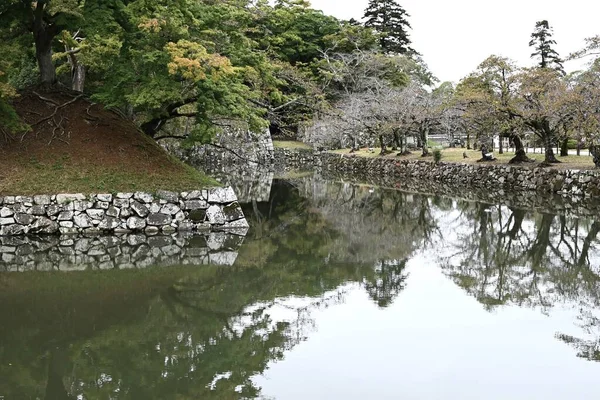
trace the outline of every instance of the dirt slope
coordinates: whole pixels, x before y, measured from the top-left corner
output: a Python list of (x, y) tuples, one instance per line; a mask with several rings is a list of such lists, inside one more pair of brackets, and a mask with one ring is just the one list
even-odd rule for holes
[(45, 91), (31, 89), (22, 93), (13, 103), (20, 117), (33, 128), (28, 132), (7, 137), (0, 136), (0, 194), (23, 194), (64, 191), (103, 191), (173, 189), (197, 187), (208, 182), (205, 177), (171, 157), (151, 139), (142, 134), (133, 123), (115, 112), (93, 103), (77, 93), (66, 90)]

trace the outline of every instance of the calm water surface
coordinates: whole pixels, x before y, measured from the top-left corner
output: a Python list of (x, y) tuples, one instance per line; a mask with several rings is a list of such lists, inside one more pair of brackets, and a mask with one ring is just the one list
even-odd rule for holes
[(164, 236), (148, 238), (140, 235), (94, 238), (50, 238), (2, 239), (0, 256), (0, 399), (511, 399), (590, 399), (600, 397), (600, 222), (567, 215), (538, 214), (532, 211), (307, 178), (253, 183), (239, 190), (251, 228), (246, 237), (220, 234), (209, 237)]

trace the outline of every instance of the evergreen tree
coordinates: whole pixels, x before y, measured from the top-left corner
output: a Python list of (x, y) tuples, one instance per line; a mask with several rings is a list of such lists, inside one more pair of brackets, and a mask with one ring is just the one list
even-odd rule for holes
[(556, 41), (552, 39), (553, 31), (547, 20), (537, 21), (536, 23), (534, 32), (531, 35), (531, 39), (528, 45), (536, 51), (530, 55), (533, 58), (539, 58), (538, 66), (542, 68), (552, 68), (564, 74), (564, 68), (562, 64), (562, 60), (557, 52), (553, 49), (553, 45), (556, 45)]
[(416, 51), (410, 47), (411, 41), (409, 37), (408, 31), (411, 27), (407, 19), (410, 15), (394, 0), (370, 0), (364, 14), (365, 26), (374, 29), (380, 36), (380, 45), (384, 52), (411, 55), (419, 55)]

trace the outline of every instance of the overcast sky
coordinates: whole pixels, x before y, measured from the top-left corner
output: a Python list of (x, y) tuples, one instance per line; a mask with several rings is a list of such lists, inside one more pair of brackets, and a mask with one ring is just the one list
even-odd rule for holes
[[(527, 46), (536, 21), (547, 19), (554, 30), (554, 38), (557, 42), (556, 49), (563, 58), (571, 52), (583, 47), (585, 38), (600, 34), (600, 2), (596, 0), (504, 0), (500, 1), (470, 0), (399, 0), (399, 2), (411, 16), (409, 20), (412, 26), (411, 36), (414, 48), (421, 53), (432, 71), (441, 81), (457, 81), (475, 69), (479, 63), (492, 54), (502, 55), (512, 59), (522, 66), (531, 66), (533, 62), (530, 58), (531, 49)], [(311, 0), (313, 7), (340, 18), (347, 19), (351, 18), (360, 19), (369, 0)], [(565, 64), (567, 72), (580, 68), (582, 62), (570, 62)]]

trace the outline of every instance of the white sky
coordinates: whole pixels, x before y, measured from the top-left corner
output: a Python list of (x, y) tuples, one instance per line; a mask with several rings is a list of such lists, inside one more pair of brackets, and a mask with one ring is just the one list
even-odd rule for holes
[[(531, 50), (528, 45), (536, 21), (547, 19), (554, 30), (554, 38), (557, 42), (556, 49), (563, 59), (571, 52), (584, 47), (584, 38), (600, 34), (600, 2), (596, 0), (504, 0), (500, 1), (470, 0), (397, 0), (411, 16), (409, 20), (412, 26), (411, 38), (415, 49), (421, 53), (432, 71), (441, 81), (458, 81), (476, 68), (478, 64), (490, 55), (495, 54), (508, 57), (516, 61), (521, 66), (530, 66), (534, 63), (530, 58)], [(361, 18), (369, 0), (311, 0), (312, 6), (338, 18)], [(565, 64), (567, 72), (581, 68), (582, 62), (569, 62)]]

